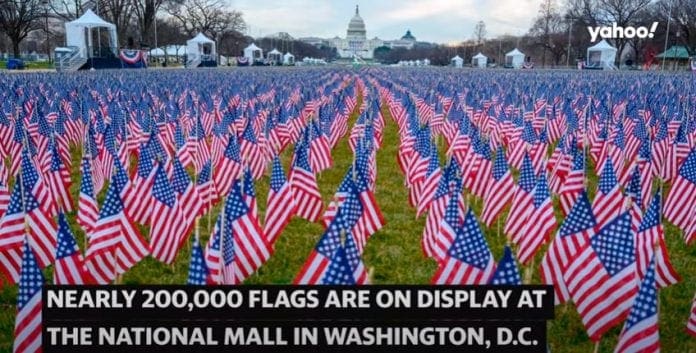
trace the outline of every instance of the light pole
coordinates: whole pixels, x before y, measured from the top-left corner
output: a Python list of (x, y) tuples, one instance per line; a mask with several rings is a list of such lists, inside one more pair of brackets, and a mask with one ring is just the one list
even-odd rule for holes
[(570, 68), (570, 63), (571, 43), (571, 33), (574, 18), (570, 16), (566, 16), (566, 18), (569, 22), (568, 29), (568, 37), (567, 56), (567, 67)]
[(48, 0), (44, 0), (43, 3), (44, 7), (45, 23), (46, 45), (46, 49), (47, 59), (49, 64), (51, 63), (50, 42), (49, 30), (48, 23), (48, 8), (50, 4)]
[(672, 1), (673, 0), (669, 0), (668, 15), (667, 27), (666, 31), (665, 42), (664, 46), (662, 62), (661, 67), (661, 71), (664, 71), (665, 64), (665, 60), (667, 55), (667, 48), (669, 36), (670, 25), (671, 21)]

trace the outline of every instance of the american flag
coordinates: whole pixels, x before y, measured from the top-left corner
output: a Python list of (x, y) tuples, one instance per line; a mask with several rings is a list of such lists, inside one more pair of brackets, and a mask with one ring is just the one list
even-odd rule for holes
[(454, 241), (448, 251), (446, 259), (440, 265), (432, 280), (433, 284), (467, 285), (488, 284), (495, 270), (495, 262), (476, 218), (471, 208), (469, 208), (464, 218), (464, 222), (455, 227), (456, 235)]
[(425, 178), (422, 182), (415, 184), (413, 188), (416, 193), (417, 207), (417, 212), (416, 216), (419, 217), (426, 212), (427, 212), (433, 199), (442, 175), (441, 169), (439, 163), (437, 146), (431, 144), (430, 158)]
[(573, 146), (574, 152), (572, 166), (565, 178), (560, 188), (559, 197), (560, 204), (563, 215), (568, 215), (580, 194), (585, 190), (585, 158), (583, 152)]
[(221, 250), (220, 246), (221, 244), (221, 231), (223, 214), (221, 211), (217, 218), (211, 235), (205, 250), (205, 261), (208, 272), (207, 282), (213, 284), (222, 284), (222, 273)]
[(627, 320), (620, 334), (614, 353), (645, 352), (660, 352), (660, 345), (658, 323), (658, 289), (656, 285), (655, 272), (656, 270), (654, 261), (650, 261), (646, 274), (641, 283), (638, 293), (633, 302), (631, 310)]
[(638, 291), (635, 258), (635, 248), (629, 212), (625, 212), (607, 224), (584, 246), (579, 250), (577, 255), (570, 261), (563, 275), (571, 297), (576, 304), (578, 312), (591, 340), (598, 341), (605, 332), (625, 319), (629, 312), (632, 299)]
[(109, 185), (104, 203), (100, 211), (99, 218), (96, 224), (94, 233), (90, 237), (85, 258), (85, 266), (98, 284), (106, 284), (115, 278), (117, 274), (123, 273), (138, 262), (149, 253), (149, 247), (131, 221), (124, 212), (123, 205), (120, 195), (121, 182), (116, 177)]
[(318, 173), (330, 168), (333, 164), (331, 153), (331, 148), (327, 137), (323, 134), (315, 120), (312, 120), (309, 124), (305, 132), (308, 136), (309, 140), (309, 149), (310, 163), (312, 170)]
[[(147, 145), (142, 147), (137, 166), (137, 172), (132, 183), (127, 180), (123, 180), (131, 186), (122, 189), (121, 194), (125, 211), (132, 220), (142, 225), (148, 225), (150, 222), (150, 218), (152, 211), (152, 190), (157, 169), (153, 162), (155, 158), (154, 149)], [(121, 167), (117, 166), (117, 176), (120, 171)], [(116, 163), (120, 166), (120, 161)]]
[(80, 191), (78, 201), (77, 223), (81, 226), (87, 236), (91, 235), (95, 228), (98, 217), (98, 208), (95, 196), (95, 192), (93, 184), (93, 179), (89, 157), (83, 157), (81, 164), (81, 180)]
[(580, 249), (585, 246), (591, 237), (594, 236), (597, 224), (586, 192), (584, 190), (577, 199), (575, 204), (563, 222), (556, 236), (551, 243), (541, 262), (541, 269), (540, 274), (542, 283), (549, 285), (554, 285), (556, 305), (566, 302), (570, 297), (563, 274), (570, 260), (574, 259)]
[(193, 242), (191, 254), (191, 258), (189, 266), (188, 273), (187, 284), (192, 285), (206, 285), (208, 277), (208, 269), (200, 243), (198, 237), (194, 237)]
[(625, 201), (615, 173), (612, 160), (607, 160), (605, 164), (599, 179), (597, 194), (593, 202), (593, 210), (596, 216), (598, 225), (601, 228), (621, 213)]
[[(12, 284), (18, 282), (20, 270), (22, 256), (21, 247), (26, 235), (25, 216), (22, 196), (23, 190), (22, 183), (17, 183), (14, 188), (10, 198), (8, 210), (5, 215), (0, 221), (0, 271)], [(28, 194), (24, 197), (31, 197)]]
[(457, 235), (457, 229), (460, 227), (464, 217), (464, 204), (462, 198), (458, 189), (451, 191), (445, 211), (437, 231), (435, 238), (432, 242), (431, 246), (435, 258), (439, 261), (443, 261), (447, 259), (447, 253), (455, 239)]
[(654, 197), (639, 226), (636, 236), (636, 255), (638, 275), (642, 278), (646, 275), (651, 259), (655, 267), (655, 275), (658, 287), (663, 288), (678, 283), (680, 279), (680, 277), (673, 267), (670, 261), (666, 246), (661, 214), (662, 210), (661, 206), (662, 202), (661, 193), (658, 191)]
[(196, 181), (196, 187), (198, 190), (201, 200), (202, 204), (202, 208), (199, 214), (204, 214), (210, 211), (213, 201), (218, 198), (218, 194), (213, 181), (212, 176), (212, 165), (210, 161), (204, 164), (202, 169)]
[(422, 237), (422, 247), (426, 256), (431, 257), (435, 257), (442, 260), (444, 255), (448, 248), (441, 249), (438, 256), (437, 242), (439, 229), (447, 207), (453, 187), (459, 193), (461, 190), (461, 179), (456, 175), (459, 169), (459, 165), (453, 157), (446, 168), (440, 180), (426, 219), (426, 223)]
[(263, 175), (266, 165), (265, 155), (263, 154), (253, 129), (253, 121), (250, 117), (248, 120), (241, 137), (240, 150), (242, 159), (251, 171), (252, 176), (256, 179), (259, 179)]
[(178, 204), (183, 214), (183, 219), (187, 225), (187, 227), (183, 234), (189, 234), (193, 229), (196, 217), (203, 215), (204, 205), (198, 188), (192, 182), (183, 165), (175, 155), (172, 162), (172, 178), (171, 183), (176, 195)]
[(185, 238), (188, 225), (178, 202), (173, 188), (168, 179), (163, 164), (158, 164), (152, 194), (153, 205), (152, 211), (155, 216), (151, 217), (150, 230), (150, 243), (151, 253), (154, 258), (166, 264), (171, 264), (174, 260), (177, 254), (179, 248)]
[[(6, 178), (0, 175), (0, 219), (2, 219), (6, 212), (9, 206), (10, 196), (8, 188), (6, 182)], [(4, 171), (4, 166), (1, 165), (3, 163), (0, 163), (0, 168), (0, 172)]]
[(23, 247), (22, 263), (19, 281), (19, 286), (17, 302), (17, 314), (15, 320), (13, 353), (21, 353), (42, 352), (42, 317), (41, 313), (42, 309), (42, 302), (41, 295), (44, 278), (29, 243), (25, 241)]
[(503, 257), (498, 264), (494, 274), (489, 284), (498, 285), (521, 285), (522, 283), (520, 273), (515, 259), (510, 247), (506, 245), (504, 248), (504, 252)]
[(323, 204), (317, 184), (316, 177), (309, 163), (308, 146), (298, 142), (295, 148), (295, 155), (290, 175), (291, 188), (296, 206), (296, 215), (309, 221), (316, 222), (320, 219), (321, 212), (323, 208)]
[(57, 151), (57, 149), (54, 144), (51, 155), (51, 162), (50, 169), (47, 176), (49, 187), (54, 201), (63, 208), (66, 212), (73, 212), (73, 202), (69, 191), (71, 182), (69, 172), (63, 163)]
[(679, 172), (674, 181), (669, 194), (665, 202), (664, 210), (666, 219), (681, 229), (687, 231), (691, 225), (690, 221), (696, 218), (696, 208), (690, 206), (696, 204), (696, 149), (692, 149), (689, 155), (681, 166)]
[(696, 337), (696, 295), (695, 295), (693, 300), (691, 312), (686, 328), (688, 333), (693, 336)]
[(543, 244), (548, 241), (553, 230), (556, 226), (556, 220), (553, 211), (553, 206), (545, 174), (541, 173), (538, 178), (533, 194), (533, 208), (528, 218), (524, 233), (519, 242), (519, 249), (518, 256), (520, 263), (525, 264), (529, 263)]
[(514, 186), (514, 182), (505, 157), (504, 152), (501, 147), (496, 153), (492, 171), (492, 178), (484, 199), (484, 204), (481, 219), (486, 226), (491, 227), (497, 218), (502, 212), (505, 207), (512, 201)]
[(344, 232), (340, 236), (339, 242), (343, 243), (339, 245), (330, 261), (331, 262), (321, 281), (322, 284), (345, 285), (363, 285), (368, 284), (368, 275), (360, 254), (360, 252), (355, 242), (355, 237), (348, 233)]
[(236, 181), (226, 199), (221, 229), (222, 274), (223, 284), (240, 284), (270, 258), (272, 249), (257, 221), (244, 201), (241, 188), (240, 181)]
[(299, 273), (294, 280), (294, 284), (319, 284), (331, 262), (332, 257), (340, 245), (341, 239), (341, 234), (345, 234), (346, 237), (353, 236), (350, 231), (357, 222), (363, 213), (362, 206), (358, 193), (354, 188), (347, 194), (340, 206), (336, 216), (326, 230), (304, 264)]
[(425, 178), (429, 163), (430, 151), (430, 129), (428, 125), (426, 125), (416, 130), (416, 139), (414, 152), (408, 165), (408, 183), (412, 185)]
[(264, 227), (264, 232), (270, 244), (274, 244), (289, 222), (295, 211), (295, 205), (291, 190), (290, 184), (288, 183), (281, 163), (279, 157), (275, 157), (272, 164), (272, 168), (269, 193), (268, 195)]
[(243, 167), (238, 142), (235, 134), (231, 134), (228, 140), (228, 144), (220, 161), (215, 167), (213, 175), (214, 183), (217, 191), (220, 196), (227, 195), (236, 179), (240, 177), (243, 172)]
[(249, 207), (250, 211), (254, 218), (258, 219), (258, 210), (254, 180), (251, 170), (248, 166), (244, 168), (244, 172), (242, 180), (242, 192), (244, 200), (248, 207)]
[(535, 184), (536, 178), (531, 160), (525, 152), (523, 157), (518, 184), (513, 199), (512, 206), (509, 212), (504, 229), (505, 234), (507, 234), (513, 242), (518, 243), (524, 234), (523, 231), (526, 227), (526, 223), (533, 207), (534, 202), (533, 191)]
[(90, 283), (89, 275), (84, 271), (84, 260), (68, 222), (64, 212), (59, 212), (58, 219), (58, 227), (57, 242), (56, 259), (54, 271), (54, 284), (59, 285), (80, 285)]

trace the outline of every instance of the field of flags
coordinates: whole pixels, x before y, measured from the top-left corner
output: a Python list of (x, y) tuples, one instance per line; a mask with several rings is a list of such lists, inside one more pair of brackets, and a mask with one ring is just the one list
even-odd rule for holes
[(199, 285), (256, 283), (333, 284), (554, 284), (557, 318), (549, 323), (549, 349), (553, 352), (696, 352), (696, 80), (689, 74), (468, 71), (441, 69), (313, 69), (103, 72), (71, 74), (35, 73), (0, 76), (0, 333), (0, 351), (35, 352), (41, 349), (41, 284), (182, 284)]

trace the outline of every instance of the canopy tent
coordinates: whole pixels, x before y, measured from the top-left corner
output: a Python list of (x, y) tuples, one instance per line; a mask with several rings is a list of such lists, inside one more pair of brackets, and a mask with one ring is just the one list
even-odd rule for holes
[(178, 45), (170, 45), (163, 48), (157, 48), (151, 49), (149, 55), (152, 57), (162, 57), (166, 56), (181, 57), (187, 54), (187, 47)]
[(215, 42), (207, 37), (203, 33), (198, 33), (195, 37), (191, 39), (186, 42), (186, 52), (188, 61), (193, 61), (197, 59), (204, 61), (215, 60), (216, 56), (216, 47)]
[(473, 56), (472, 61), (472, 65), (473, 67), (484, 68), (487, 66), (487, 62), (488, 58), (486, 56), (479, 52), (477, 55)]
[(611, 45), (604, 39), (592, 47), (587, 48), (587, 67), (591, 68), (604, 69), (615, 69), (614, 63), (617, 53), (617, 49)]
[(289, 52), (287, 52), (283, 57), (283, 63), (284, 65), (288, 65), (290, 66), (295, 65), (295, 59), (294, 55)]
[(283, 59), (283, 54), (279, 51), (275, 49), (274, 49), (267, 53), (267, 60), (272, 64), (278, 64), (282, 63)]
[(250, 45), (243, 50), (244, 55), (243, 56), (247, 58), (252, 66), (255, 61), (260, 60), (263, 58), (263, 53), (262, 49), (257, 46), (253, 43), (250, 44)]
[(517, 69), (521, 68), (524, 62), (525, 58), (525, 54), (520, 51), (516, 48), (506, 54), (505, 57), (505, 67), (507, 67)]
[(690, 65), (689, 61), (690, 57), (687, 47), (675, 45), (670, 48), (664, 52), (656, 56), (656, 58), (666, 61), (668, 69), (673, 70), (677, 70), (682, 69)]
[(459, 68), (463, 67), (463, 64), (464, 60), (458, 55), (457, 55), (451, 59), (451, 65), (454, 67)]
[(101, 18), (92, 11), (88, 9), (81, 17), (73, 21), (66, 22), (65, 26), (66, 36), (66, 46), (78, 48), (81, 57), (86, 57), (102, 56), (103, 51), (100, 43), (95, 47), (92, 36), (92, 29), (106, 28), (109, 38), (108, 51), (117, 56), (118, 43), (116, 27), (114, 24), (107, 22)]

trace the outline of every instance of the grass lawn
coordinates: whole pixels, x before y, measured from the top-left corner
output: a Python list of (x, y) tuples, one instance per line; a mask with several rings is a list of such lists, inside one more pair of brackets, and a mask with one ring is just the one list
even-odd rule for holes
[[(50, 69), (54, 69), (54, 67), (53, 63), (43, 62), (36, 62), (24, 61), (25, 68), (24, 70)], [(6, 69), (7, 62), (2, 60), (0, 60), (0, 70), (2, 70)], [(21, 70), (10, 70), (13, 71), (20, 71), (21, 73)]]
[[(424, 258), (420, 243), (426, 217), (416, 218), (414, 210), (408, 206), (408, 195), (396, 160), (398, 149), (398, 130), (384, 105), (382, 111), (386, 122), (383, 147), (377, 152), (377, 175), (376, 198), (386, 219), (386, 226), (369, 240), (364, 255), (364, 261), (369, 270), (372, 284), (428, 284), (436, 269), (435, 261)], [(696, 247), (686, 247), (678, 229), (666, 223), (666, 237), (673, 264), (683, 280), (678, 284), (660, 292), (660, 332), (663, 352), (696, 353), (696, 340), (685, 333), (685, 324), (689, 314), (692, 296), (696, 290)], [(248, 279), (246, 283), (261, 284), (288, 284), (292, 281), (322, 233), (322, 226), (295, 218), (277, 241), (274, 255), (258, 272)], [(589, 340), (574, 308), (570, 304), (556, 308), (556, 319), (548, 324), (548, 340), (552, 353), (581, 353), (592, 352), (594, 346)], [(124, 276), (123, 284), (183, 284), (186, 280), (190, 249), (186, 246), (179, 254), (173, 266), (166, 266), (148, 257)], [(334, 167), (318, 176), (319, 187), (327, 205), (353, 159), (346, 136), (333, 152)], [(16, 287), (3, 288), (0, 294), (0, 352), (11, 352), (15, 311)], [(497, 226), (483, 229), (496, 260), (501, 258), (506, 239), (499, 235)], [(270, 179), (266, 176), (256, 183), (260, 216), (263, 220)], [(79, 190), (79, 166), (81, 151), (72, 150), (72, 174), (73, 182), (71, 191), (76, 201)], [(612, 330), (601, 342), (599, 352), (613, 352), (621, 326)], [(201, 237), (206, 243), (211, 230), (211, 225), (220, 209), (219, 204), (209, 216), (201, 220)], [(67, 215), (82, 247), (84, 234), (75, 222), (75, 213)], [(292, 152), (290, 147), (281, 155), (287, 172)], [(481, 212), (482, 202), (477, 199), (468, 200), (478, 216)], [(535, 267), (532, 283), (539, 283), (538, 271)], [(592, 175), (590, 186), (593, 192), (596, 185), (596, 176)], [(536, 257), (535, 266), (539, 264), (544, 248)], [(353, 113), (349, 122), (351, 127), (357, 115)], [(51, 269), (46, 269), (46, 278), (51, 279)], [(104, 196), (104, 190), (99, 197), (100, 204)], [(147, 234), (147, 228), (143, 228), (143, 234)], [(444, 154), (444, 147), (441, 143), (440, 148)], [(363, 98), (359, 97), (358, 108)]]

